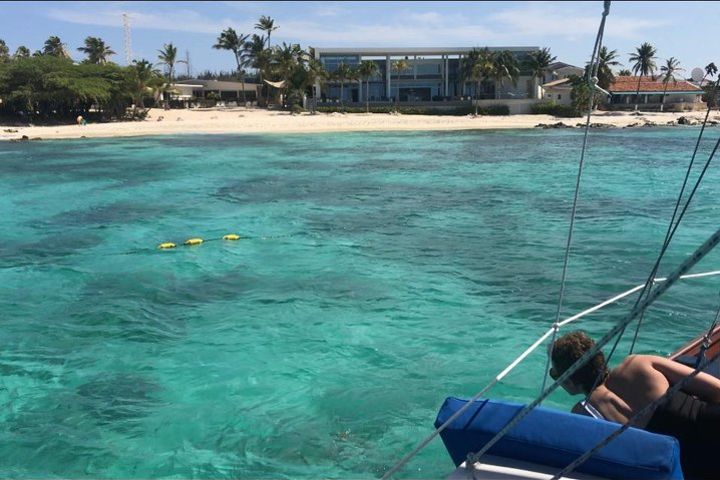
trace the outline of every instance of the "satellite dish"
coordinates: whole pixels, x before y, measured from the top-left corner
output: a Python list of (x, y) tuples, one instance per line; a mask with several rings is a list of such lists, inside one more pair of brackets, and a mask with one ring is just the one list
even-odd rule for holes
[(696, 82), (700, 82), (703, 78), (704, 74), (704, 70), (700, 68), (694, 68), (691, 72), (691, 76), (692, 80)]

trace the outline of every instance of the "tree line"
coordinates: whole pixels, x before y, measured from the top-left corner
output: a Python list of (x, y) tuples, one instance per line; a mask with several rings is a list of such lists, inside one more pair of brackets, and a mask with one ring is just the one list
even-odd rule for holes
[[(56, 36), (50, 36), (41, 49), (31, 54), (29, 47), (21, 46), (11, 55), (5, 42), (0, 39), (0, 112), (12, 116), (35, 120), (66, 119), (81, 115), (105, 119), (142, 115), (146, 99), (156, 100), (164, 92), (165, 108), (169, 108), (177, 65), (186, 62), (178, 58), (177, 47), (171, 43), (164, 44), (155, 62), (144, 59), (136, 60), (124, 68), (109, 60), (116, 52), (99, 37), (88, 36), (77, 50), (86, 55), (82, 62), (73, 62), (65, 44)], [(273, 19), (263, 15), (254, 26), (259, 33), (243, 34), (230, 27), (221, 31), (212, 47), (232, 54), (236, 68), (234, 72), (219, 75), (205, 72), (204, 78), (234, 78), (243, 84), (242, 101), (246, 101), (244, 84), (250, 78), (261, 85), (257, 101), (262, 105), (276, 100), (283, 93), (288, 107), (299, 109), (304, 96), (319, 96), (312, 86), (332, 82), (339, 84), (342, 109), (345, 84), (358, 81), (361, 90), (365, 86), (366, 111), (369, 111), (369, 81), (378, 74), (379, 64), (367, 59), (356, 65), (340, 63), (334, 71), (328, 72), (310, 49), (305, 50), (298, 44), (271, 45), (271, 34), (279, 28)], [(484, 87), (498, 86), (502, 89), (507, 81), (516, 86), (522, 70), (529, 73), (535, 81), (542, 83), (556, 58), (547, 47), (533, 52), (521, 62), (510, 50), (494, 51), (487, 48), (475, 48), (460, 59), (458, 74), (463, 94), (467, 83), (473, 84), (476, 101)], [(646, 42), (629, 55), (631, 70), (619, 70), (618, 75), (637, 75), (636, 109), (639, 102), (641, 76), (656, 76), (656, 48)], [(615, 79), (614, 68), (621, 66), (617, 51), (602, 47), (599, 53), (599, 65), (596, 74), (598, 86), (606, 90)], [(678, 73), (683, 71), (678, 60), (671, 56), (659, 69), (666, 91), (670, 82), (675, 82)], [(573, 77), (573, 105), (586, 106), (590, 92), (584, 78)], [(408, 60), (401, 59), (392, 62), (388, 68), (398, 76), (410, 68)], [(705, 66), (705, 79), (718, 73), (715, 63)], [(396, 106), (399, 98), (399, 84), (394, 96)], [(277, 87), (270, 87), (264, 80), (272, 82)], [(597, 95), (597, 102), (602, 102), (602, 95)]]

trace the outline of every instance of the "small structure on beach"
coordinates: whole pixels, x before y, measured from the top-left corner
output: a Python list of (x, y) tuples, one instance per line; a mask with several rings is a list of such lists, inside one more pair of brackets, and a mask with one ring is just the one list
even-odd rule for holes
[(573, 87), (570, 78), (562, 78), (560, 79), (554, 80), (541, 85), (542, 91), (542, 97), (544, 101), (551, 101), (560, 105), (572, 105), (571, 94)]
[(645, 76), (641, 77), (635, 76), (616, 76), (608, 89), (612, 96), (607, 106), (614, 110), (633, 109), (636, 102), (636, 97), (638, 90), (638, 80), (640, 81), (639, 88), (639, 98), (637, 102), (643, 110), (659, 110), (665, 96), (664, 109), (671, 111), (687, 111), (704, 109), (707, 105), (702, 101), (703, 89), (685, 80), (668, 81), (666, 85), (660, 77)]
[(212, 93), (211, 97), (218, 99), (222, 102), (229, 103), (241, 104), (243, 99), (247, 102), (257, 101), (258, 96), (258, 92), (261, 86), (260, 84), (245, 82), (210, 80), (198, 79), (187, 79), (189, 80), (179, 81), (172, 85), (171, 100), (178, 100), (184, 103), (188, 106), (193, 100), (206, 99)]

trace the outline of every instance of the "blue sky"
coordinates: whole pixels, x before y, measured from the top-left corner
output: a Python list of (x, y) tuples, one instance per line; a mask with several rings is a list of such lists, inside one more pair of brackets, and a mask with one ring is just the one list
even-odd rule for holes
[[(0, 35), (13, 51), (20, 45), (26, 45), (33, 51), (40, 48), (49, 35), (59, 35), (77, 59), (83, 58), (76, 49), (86, 36), (100, 36), (118, 53), (113, 60), (124, 64), (123, 45), (122, 12), (128, 12), (131, 21), (133, 57), (154, 60), (163, 43), (173, 42), (182, 54), (188, 49), (193, 70), (218, 69), (229, 70), (234, 66), (231, 54), (211, 49), (218, 32), (229, 25), (242, 33), (252, 33), (254, 24), (261, 14), (274, 18), (279, 29), (273, 33), (272, 41), (299, 43), (303, 46), (548, 46), (557, 59), (581, 66), (587, 61), (602, 10), (602, 2), (242, 2), (2, 2), (0, 20)], [(713, 61), (720, 65), (720, 44), (715, 31), (720, 22), (720, 2), (616, 2), (612, 5), (604, 43), (621, 54), (621, 61), (627, 63), (627, 53), (646, 40), (657, 47), (660, 61), (674, 55), (688, 71)]]

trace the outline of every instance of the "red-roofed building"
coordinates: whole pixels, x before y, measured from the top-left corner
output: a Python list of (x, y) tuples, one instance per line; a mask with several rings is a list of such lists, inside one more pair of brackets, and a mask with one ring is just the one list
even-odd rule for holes
[(652, 110), (659, 109), (662, 102), (663, 95), (665, 91), (665, 110), (691, 110), (707, 108), (701, 98), (704, 92), (701, 88), (685, 80), (670, 81), (667, 86), (663, 84), (661, 77), (641, 76), (616, 76), (614, 81), (608, 89), (612, 95), (609, 106), (614, 109), (634, 108), (636, 95), (638, 87), (638, 78), (640, 78), (639, 101), (639, 108), (645, 110)]

